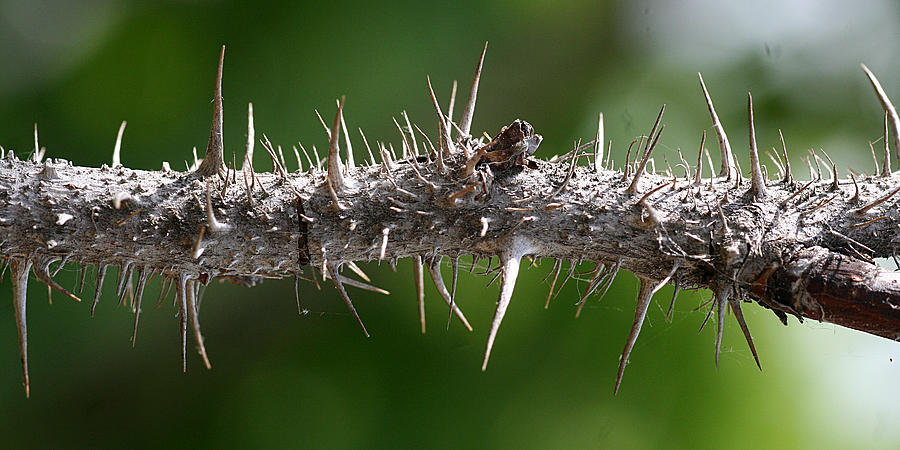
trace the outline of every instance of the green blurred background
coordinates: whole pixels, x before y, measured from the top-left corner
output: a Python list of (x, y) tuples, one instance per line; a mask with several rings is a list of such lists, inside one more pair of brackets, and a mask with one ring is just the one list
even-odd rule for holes
[[(611, 396), (616, 367), (631, 321), (637, 280), (623, 273), (602, 303), (592, 302), (577, 321), (574, 304), (586, 283), (571, 281), (547, 311), (543, 307), (547, 286), (539, 284), (552, 264), (524, 270), (486, 374), (478, 370), (497, 289), (481, 277), (461, 275), (459, 301), (476, 329), (469, 334), (456, 322), (445, 330), (446, 311), (432, 287), (427, 287), (428, 335), (419, 333), (410, 264), (402, 261), (396, 272), (372, 264), (364, 267), (392, 296), (350, 292), (373, 337), (365, 340), (334, 289), (301, 288), (306, 315), (297, 317), (291, 281), (268, 281), (253, 290), (215, 283), (206, 290), (201, 319), (214, 370), (208, 372), (192, 353), (187, 374), (180, 373), (178, 323), (171, 305), (145, 310), (135, 350), (129, 341), (133, 315), (107, 290), (93, 320), (88, 306), (59, 297), (49, 306), (44, 287), (33, 283), (29, 306), (32, 399), (24, 399), (8, 280), (0, 296), (0, 356), (0, 431), (6, 447), (448, 447), (543, 448), (584, 447), (896, 447), (900, 442), (900, 344), (820, 323), (781, 325), (770, 313), (753, 306), (744, 308), (765, 368), (759, 373), (734, 321), (728, 318), (721, 368), (713, 366), (713, 326), (696, 335), (704, 312), (692, 312), (710, 293), (682, 292), (672, 324), (662, 320), (672, 290), (658, 293), (617, 397)], [(405, 110), (428, 131), (435, 129), (424, 80), (429, 73), (445, 106), (452, 81), (458, 78), (463, 99), (483, 41), (490, 41), (474, 128), (492, 133), (518, 116), (531, 122), (545, 138), (538, 157), (567, 151), (575, 139), (592, 137), (597, 113), (603, 111), (617, 162), (623, 160), (624, 144), (648, 129), (661, 103), (668, 105), (659, 155), (672, 160), (681, 146), (692, 163), (702, 129), (712, 131), (695, 75), (702, 71), (736, 150), (746, 163), (746, 91), (754, 92), (760, 147), (776, 145), (778, 128), (784, 129), (796, 174), (807, 179), (803, 156), (808, 148), (824, 148), (845, 170), (873, 171), (867, 141), (879, 139), (883, 115), (858, 65), (865, 61), (900, 103), (900, 5), (895, 1), (756, 2), (756, 6), (711, 1), (561, 2), (557, 1), (359, 2), (120, 1), (1, 0), (0, 9), (0, 143), (23, 154), (30, 152), (35, 121), (48, 155), (91, 166), (108, 163), (120, 120), (128, 120), (121, 161), (132, 168), (158, 169), (164, 159), (182, 170), (193, 145), (203, 149), (209, 134), (212, 84), (219, 45), (228, 44), (224, 79), (226, 152), (242, 154), (248, 100), (254, 103), (257, 131), (284, 145), (326, 143), (312, 109), (332, 113), (336, 97), (347, 95), (346, 118), (352, 127), (363, 126), (370, 140), (399, 140), (390, 118)], [(59, 281), (71, 287), (78, 269), (66, 268)], [(260, 156), (257, 167), (268, 171), (271, 165)]]

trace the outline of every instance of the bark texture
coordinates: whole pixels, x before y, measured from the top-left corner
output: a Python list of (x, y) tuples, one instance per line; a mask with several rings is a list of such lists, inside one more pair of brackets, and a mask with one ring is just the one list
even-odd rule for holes
[[(763, 175), (756, 150), (749, 97), (751, 178), (745, 180), (732, 162), (730, 146), (703, 85), (724, 163), (718, 177), (704, 179), (682, 159), (678, 173), (649, 171), (652, 152), (663, 131), (663, 106), (649, 135), (635, 146), (635, 158), (618, 170), (603, 162), (602, 115), (591, 155), (579, 154), (580, 147), (552, 162), (529, 159), (542, 140), (527, 122), (516, 120), (489, 142), (468, 136), (476, 95), (473, 88), (460, 128), (449, 119), (431, 93), (441, 134), (432, 141), (421, 132), (418, 143), (411, 124), (401, 127), (401, 152), (379, 142), (368, 166), (355, 167), (340, 100), (332, 127), (325, 127), (330, 140), (327, 171), (310, 159), (307, 169), (288, 174), (270, 142), (262, 141), (277, 170), (273, 173), (254, 173), (249, 155), (240, 172), (224, 170), (221, 153), (221, 58), (216, 83), (214, 123), (206, 160), (190, 172), (134, 170), (120, 166), (95, 168), (78, 167), (65, 160), (18, 159), (9, 151), (0, 160), (0, 254), (12, 269), (17, 320), (27, 393), (26, 290), (30, 268), (36, 278), (72, 298), (79, 299), (52, 279), (64, 263), (98, 266), (96, 303), (107, 267), (118, 266), (117, 295), (123, 298), (133, 275), (139, 286), (133, 300), (136, 335), (143, 287), (156, 273), (175, 286), (185, 356), (188, 317), (206, 366), (195, 289), (217, 277), (252, 286), (258, 279), (301, 276), (315, 281), (330, 278), (365, 331), (344, 285), (376, 289), (341, 273), (341, 267), (357, 268), (353, 262), (413, 258), (418, 266), (415, 283), (422, 293), (423, 263), (451, 309), (468, 325), (454, 300), (458, 256), (499, 257), (502, 286), (485, 353), (484, 369), (515, 287), (521, 257), (556, 258), (551, 291), (555, 288), (563, 261), (597, 263), (579, 311), (590, 294), (605, 292), (621, 268), (633, 272), (641, 281), (634, 323), (623, 352), (616, 390), (654, 292), (666, 284), (712, 289), (715, 298), (709, 312), (717, 311), (717, 358), (728, 307), (733, 313), (755, 357), (756, 351), (741, 311), (741, 302), (757, 302), (787, 323), (787, 315), (825, 321), (900, 341), (900, 276), (874, 265), (874, 258), (891, 257), (898, 245), (896, 197), (900, 176), (889, 172), (853, 180), (824, 179), (810, 167), (812, 182), (795, 182), (789, 167), (774, 181)], [(453, 261), (454, 277), (448, 292), (437, 268), (444, 256)], [(251, 110), (248, 155), (254, 148)], [(349, 155), (340, 158), (341, 133)], [(594, 162), (578, 166), (579, 160), (593, 156)]]
[[(205, 205), (206, 183), (193, 173), (78, 167), (62, 160), (22, 161), (9, 153), (0, 163), (0, 252), (8, 259), (33, 261), (36, 270), (47, 271), (55, 261), (137, 268), (175, 278), (183, 276), (204, 281), (220, 276), (236, 279), (285, 277), (304, 272), (304, 261), (315, 267), (357, 261), (387, 260), (416, 256), (500, 255), (515, 237), (530, 240), (531, 256), (615, 264), (645, 279), (663, 280), (677, 262), (680, 285), (709, 288), (722, 282), (734, 284), (739, 295), (751, 294), (770, 308), (898, 339), (897, 276), (874, 265), (871, 258), (890, 257), (897, 244), (897, 213), (891, 200), (857, 215), (860, 205), (879, 199), (900, 181), (896, 177), (859, 179), (859, 200), (854, 200), (855, 185), (824, 180), (801, 186), (769, 181), (770, 198), (761, 203), (748, 194), (750, 184), (720, 178), (691, 181), (644, 173), (638, 182), (644, 193), (626, 194), (631, 178), (611, 169), (598, 172), (578, 165), (567, 180), (568, 163), (535, 162), (538, 169), (517, 166), (494, 174), (491, 183), (480, 183), (471, 193), (450, 199), (468, 185), (453, 173), (438, 174), (433, 164), (391, 163), (390, 176), (384, 166), (352, 169), (349, 174), (356, 184), (354, 194), (339, 195), (340, 210), (325, 187), (326, 172), (317, 170), (287, 176), (259, 172), (253, 193), (241, 184), (213, 181), (211, 200), (216, 218), (228, 231), (209, 231)], [(663, 187), (645, 198), (647, 190)]]

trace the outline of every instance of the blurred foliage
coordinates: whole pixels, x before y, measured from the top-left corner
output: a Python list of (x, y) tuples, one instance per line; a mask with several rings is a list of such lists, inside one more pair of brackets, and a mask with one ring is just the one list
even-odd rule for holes
[[(419, 334), (410, 263), (401, 262), (396, 273), (383, 264), (364, 267), (391, 297), (354, 291), (353, 298), (374, 337), (365, 340), (333, 290), (301, 286), (305, 314), (297, 317), (291, 281), (269, 281), (251, 290), (212, 283), (205, 292), (201, 320), (214, 369), (207, 372), (192, 354), (187, 375), (179, 372), (178, 322), (169, 301), (143, 315), (136, 349), (129, 344), (132, 316), (107, 289), (93, 320), (87, 306), (56, 296), (49, 306), (42, 286), (32, 283), (29, 306), (32, 399), (23, 396), (9, 286), (0, 294), (2, 361), (0, 431), (9, 447), (613, 447), (894, 447), (898, 441), (897, 344), (821, 324), (783, 326), (762, 308), (745, 307), (765, 368), (759, 374), (734, 322), (728, 318), (721, 368), (713, 366), (713, 326), (696, 335), (705, 311), (692, 312), (710, 293), (682, 292), (673, 324), (662, 320), (672, 289), (659, 292), (617, 398), (611, 395), (618, 358), (632, 320), (636, 279), (623, 273), (602, 302), (591, 302), (580, 319), (574, 321), (575, 302), (586, 283), (572, 281), (545, 311), (546, 286), (539, 283), (552, 264), (525, 268), (486, 373), (478, 369), (497, 290), (485, 277), (462, 275), (458, 299), (477, 330), (469, 334), (455, 321), (446, 329), (446, 311), (432, 287), (427, 288), (428, 334)], [(336, 97), (347, 95), (346, 117), (352, 127), (363, 126), (370, 140), (398, 140), (390, 118), (404, 110), (427, 131), (435, 128), (424, 83), (429, 73), (445, 106), (452, 81), (459, 80), (461, 106), (482, 44), (490, 41), (474, 126), (491, 134), (517, 117), (530, 121), (546, 139), (537, 156), (565, 153), (576, 139), (591, 139), (597, 113), (603, 110), (617, 163), (632, 137), (647, 131), (661, 102), (668, 105), (658, 164), (677, 159), (678, 147), (693, 164), (701, 130), (712, 130), (695, 77), (702, 70), (736, 150), (746, 164), (746, 90), (754, 91), (760, 147), (776, 146), (778, 127), (785, 131), (796, 173), (805, 179), (805, 148), (825, 148), (843, 169), (872, 172), (867, 142), (881, 136), (881, 111), (856, 63), (868, 62), (896, 101), (900, 101), (897, 2), (869, 2), (865, 8), (839, 3), (790, 2), (778, 7), (737, 7), (704, 2), (462, 1), (446, 4), (424, 2), (56, 1), (0, 1), (0, 142), (21, 156), (30, 152), (33, 122), (49, 155), (92, 166), (108, 163), (119, 121), (128, 120), (121, 161), (129, 167), (157, 170), (164, 159), (178, 170), (208, 138), (213, 77), (219, 44), (228, 44), (224, 79), (226, 152), (243, 153), (247, 102), (253, 101), (257, 131), (288, 147), (299, 140), (322, 148), (326, 141), (312, 109), (331, 115)], [(59, 275), (63, 285), (74, 285), (78, 270), (72, 266)], [(256, 167), (266, 171), (272, 166), (260, 156)]]

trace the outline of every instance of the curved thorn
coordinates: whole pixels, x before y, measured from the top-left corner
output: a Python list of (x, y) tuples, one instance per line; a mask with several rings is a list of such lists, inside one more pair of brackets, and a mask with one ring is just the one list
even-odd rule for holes
[[(881, 104), (885, 111), (889, 116), (890, 120), (893, 125), (893, 136), (898, 159), (900, 161), (900, 117), (898, 114), (896, 109), (883, 89), (880, 83), (872, 72), (862, 63), (861, 66), (869, 80)], [(890, 172), (890, 168), (888, 168), (888, 172)]]
[(549, 304), (557, 281), (562, 267), (562, 259), (556, 259), (553, 267), (550, 272), (554, 274), (548, 293), (545, 304), (545, 309), (549, 309)]
[[(417, 142), (411, 121), (409, 119), (407, 111), (402, 111), (402, 112), (410, 138), (412, 145), (412, 150), (415, 155), (419, 157), (419, 151)], [(425, 149), (425, 154), (428, 155), (427, 149)], [(447, 141), (449, 142), (449, 136)], [(448, 137), (449, 135), (449, 129), (448, 132)]]
[(622, 262), (622, 258), (618, 258), (616, 265), (612, 269), (606, 282), (603, 291), (598, 295), (597, 302), (601, 301), (610, 288), (616, 277), (618, 273), (621, 268)]
[(52, 279), (49, 273), (49, 264), (53, 261), (50, 259), (45, 259), (47, 260), (40, 261), (33, 268), (36, 278), (45, 283), (51, 288), (79, 302), (82, 300), (80, 298), (60, 285)]
[(577, 304), (577, 308), (575, 317), (579, 318), (583, 308), (586, 303), (587, 299), (601, 284), (604, 277), (608, 275), (611, 270), (611, 268), (606, 267), (605, 264), (598, 263), (594, 269), (592, 278), (587, 288)]
[(187, 310), (192, 324), (193, 332), (201, 357), (207, 369), (211, 369), (211, 365), (207, 355), (200, 328), (199, 317), (198, 304), (195, 291), (193, 286), (198, 282), (191, 279), (188, 283), (186, 291), (188, 295), (187, 298)]
[(728, 299), (729, 304), (731, 305), (731, 309), (744, 335), (759, 370), (762, 370), (759, 358), (750, 332), (745, 320), (741, 309), (740, 300), (733, 296)]
[(451, 314), (455, 314), (460, 320), (466, 328), (467, 330), (472, 331), (472, 328), (465, 316), (453, 300), (444, 283), (440, 269), (440, 257), (436, 257), (428, 266), (428, 270), (433, 282), (439, 293), (451, 309)]
[(736, 169), (733, 164), (733, 159), (731, 147), (724, 129), (716, 113), (714, 106), (703, 79), (702, 75), (698, 71), (698, 77), (711, 117), (720, 145), (722, 165), (719, 176), (725, 176), (726, 180), (730, 180)]
[(576, 268), (578, 264), (576, 261), (569, 260), (570, 268), (567, 274), (559, 288), (553, 298), (559, 297), (558, 296), (562, 291), (567, 282), (574, 276)]
[(518, 275), (521, 257), (534, 251), (532, 244), (523, 238), (515, 238), (505, 250), (501, 251), (500, 257), (502, 266), (502, 278), (499, 298), (489, 333), (482, 365), (482, 371), (486, 371), (492, 349), (496, 336), (512, 297)]
[(112, 163), (111, 167), (121, 166), (120, 155), (121, 149), (121, 145), (124, 131), (127, 124), (127, 121), (122, 121), (118, 131), (117, 137), (113, 152), (112, 159)]
[(338, 105), (339, 109), (340, 122), (343, 135), (345, 140), (347, 157), (345, 170), (348, 175), (350, 170), (354, 169), (355, 165), (351, 142), (349, 136), (347, 129), (346, 123), (343, 114), (343, 109), (340, 105), (340, 101), (335, 100)]
[(614, 388), (614, 396), (618, 392), (627, 362), (639, 334), (648, 309), (653, 290), (650, 279), (639, 278), (640, 283), (640, 287), (637, 299), (637, 304), (635, 313), (635, 317), (620, 360)]
[(647, 139), (643, 154), (630, 185), (626, 190), (627, 193), (639, 193), (638, 182), (643, 174), (652, 152), (657, 144), (660, 137), (665, 126), (660, 127), (660, 121), (665, 111), (666, 105), (663, 104), (656, 120)]
[(345, 289), (341, 278), (337, 272), (337, 264), (326, 261), (325, 264), (329, 275), (345, 303), (355, 318), (358, 324), (367, 338), (370, 336), (363, 323)]
[(670, 273), (662, 280), (658, 283), (654, 284), (651, 280), (639, 277), (640, 285), (637, 301), (634, 320), (620, 360), (614, 390), (614, 396), (618, 392), (628, 360), (641, 330), (651, 300), (654, 294), (660, 290), (672, 277), (680, 266), (676, 260)]

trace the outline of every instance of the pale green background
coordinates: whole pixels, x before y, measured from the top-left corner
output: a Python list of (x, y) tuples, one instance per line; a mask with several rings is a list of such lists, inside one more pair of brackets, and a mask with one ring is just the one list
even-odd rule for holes
[[(0, 432), (7, 447), (476, 447), (509, 448), (621, 447), (744, 448), (896, 447), (900, 441), (900, 344), (813, 322), (783, 328), (772, 314), (752, 305), (744, 308), (765, 368), (759, 373), (732, 318), (728, 318), (721, 367), (713, 366), (713, 327), (696, 336), (703, 312), (690, 313), (709, 293), (682, 293), (672, 325), (662, 319), (671, 289), (657, 295), (618, 396), (611, 396), (616, 367), (633, 314), (636, 279), (625, 273), (602, 303), (592, 302), (577, 321), (573, 304), (586, 283), (569, 283), (547, 312), (542, 308), (547, 286), (539, 284), (551, 264), (525, 270), (485, 374), (478, 369), (498, 287), (484, 288), (487, 279), (462, 275), (459, 301), (477, 330), (467, 334), (456, 322), (445, 331), (446, 309), (428, 287), (429, 334), (419, 334), (410, 265), (402, 261), (396, 274), (386, 267), (365, 267), (390, 297), (350, 291), (373, 337), (365, 340), (334, 290), (302, 288), (307, 315), (297, 318), (291, 282), (269, 281), (252, 290), (213, 283), (205, 294), (201, 318), (214, 371), (206, 371), (193, 353), (186, 376), (180, 372), (177, 320), (170, 305), (145, 310), (136, 349), (129, 342), (133, 315), (107, 291), (93, 320), (87, 307), (57, 295), (49, 306), (44, 287), (33, 284), (29, 305), (32, 399), (23, 398), (8, 280), (0, 295)], [(22, 155), (30, 152), (32, 124), (38, 121), (48, 155), (92, 166), (108, 163), (119, 121), (128, 120), (121, 161), (131, 168), (158, 169), (164, 159), (181, 170), (193, 146), (204, 147), (209, 133), (212, 83), (219, 44), (228, 44), (225, 73), (226, 154), (243, 151), (246, 103), (254, 101), (257, 130), (280, 144), (326, 142), (312, 109), (331, 113), (337, 96), (347, 95), (346, 117), (352, 126), (363, 126), (370, 140), (399, 140), (390, 118), (404, 109), (427, 130), (435, 129), (424, 79), (430, 73), (444, 105), (454, 78), (466, 92), (482, 42), (490, 41), (474, 128), (491, 132), (518, 117), (530, 121), (545, 138), (538, 157), (567, 151), (576, 138), (591, 139), (597, 112), (604, 111), (617, 162), (623, 160), (624, 144), (647, 130), (661, 103), (668, 104), (659, 155), (672, 160), (679, 146), (693, 163), (701, 130), (712, 131), (695, 75), (702, 70), (738, 154), (746, 164), (746, 91), (754, 93), (760, 147), (776, 146), (778, 127), (786, 133), (796, 174), (806, 179), (805, 149), (824, 147), (843, 169), (873, 170), (867, 142), (881, 137), (881, 111), (858, 65), (864, 61), (877, 73), (889, 94), (900, 103), (900, 9), (895, 1), (758, 2), (756, 7), (705, 1), (655, 2), (460, 1), (441, 5), (422, 2), (245, 2), (187, 1), (149, 2), (0, 0), (0, 143)], [(64, 286), (74, 284), (75, 268), (59, 275)], [(268, 171), (270, 164), (260, 157), (256, 166)], [(155, 299), (156, 283), (146, 294)]]

